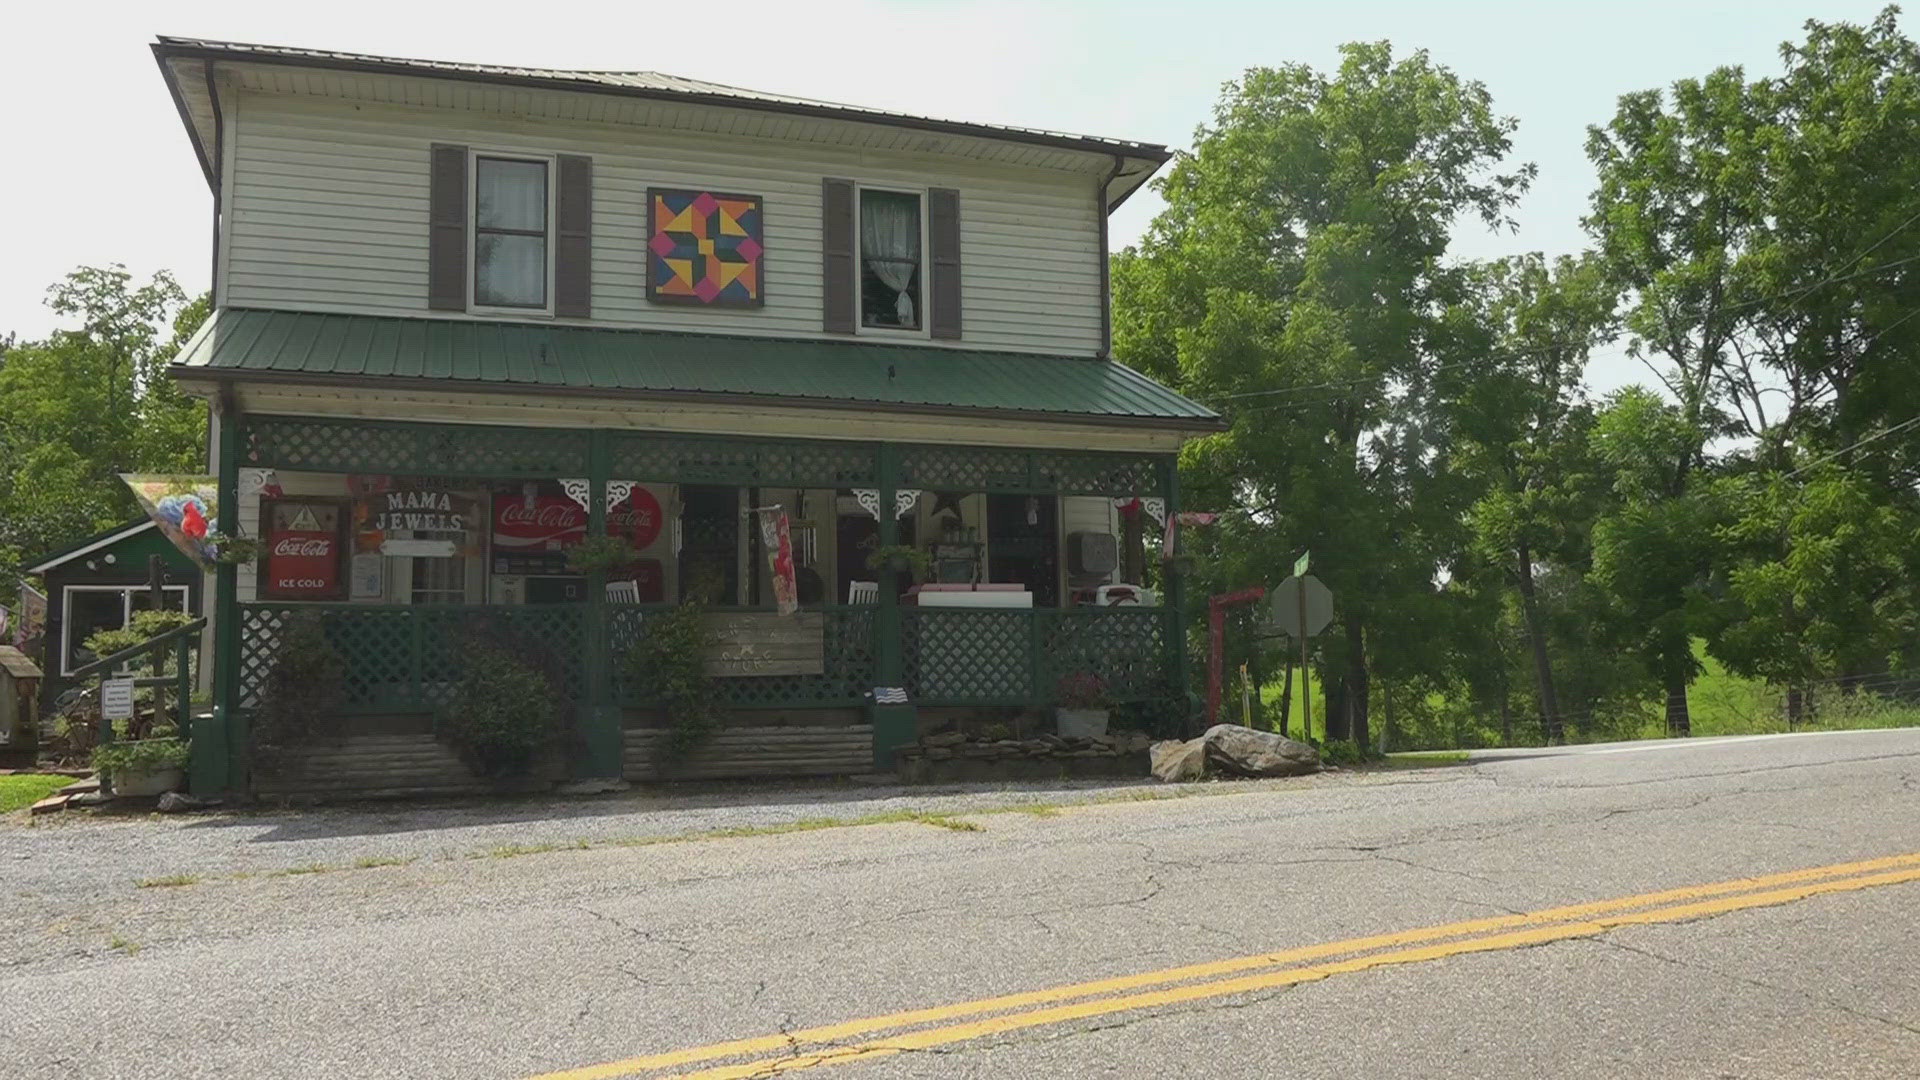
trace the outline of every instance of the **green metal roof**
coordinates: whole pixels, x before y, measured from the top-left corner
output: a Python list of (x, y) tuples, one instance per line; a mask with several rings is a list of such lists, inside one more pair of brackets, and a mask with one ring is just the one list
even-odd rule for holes
[(1095, 422), (1110, 421), (1194, 430), (1222, 427), (1217, 414), (1112, 360), (849, 341), (766, 339), (546, 325), (223, 308), (190, 341), (175, 364), (176, 375), (356, 385), (422, 386), (489, 391), (690, 399), (756, 400), (768, 404), (848, 405), (932, 412), (996, 413)]

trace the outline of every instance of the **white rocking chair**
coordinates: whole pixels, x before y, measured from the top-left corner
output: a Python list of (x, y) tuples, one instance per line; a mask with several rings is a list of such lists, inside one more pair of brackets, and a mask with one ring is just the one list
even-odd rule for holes
[(606, 597), (609, 602), (620, 603), (640, 603), (640, 597), (637, 579), (625, 581), (609, 581), (606, 585)]
[(877, 604), (879, 583), (870, 581), (849, 581), (848, 605)]

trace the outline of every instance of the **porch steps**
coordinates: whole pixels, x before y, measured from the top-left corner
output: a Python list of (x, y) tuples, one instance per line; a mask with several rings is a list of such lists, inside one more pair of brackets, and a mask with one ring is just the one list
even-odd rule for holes
[(732, 778), (843, 775), (871, 772), (873, 728), (868, 724), (822, 727), (732, 727), (720, 729), (683, 761), (667, 761), (669, 731), (662, 729), (627, 729), (622, 766), (628, 780)]
[(453, 751), (427, 734), (352, 735), (339, 744), (317, 746), (306, 751), (290, 774), (259, 784), (261, 794), (292, 796), (347, 796), (363, 798), (437, 797), (476, 794), (490, 789), (474, 777)]

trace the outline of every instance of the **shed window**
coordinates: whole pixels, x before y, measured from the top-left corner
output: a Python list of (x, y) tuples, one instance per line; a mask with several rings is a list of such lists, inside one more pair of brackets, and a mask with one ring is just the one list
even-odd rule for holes
[(550, 205), (549, 165), (546, 161), (478, 156), (474, 163), (474, 303), (478, 306), (535, 309), (548, 308)]
[[(64, 676), (99, 658), (84, 646), (87, 638), (100, 631), (123, 629), (130, 621), (132, 613), (151, 609), (152, 605), (147, 585), (133, 586), (67, 586), (64, 591), (61, 672)], [(188, 589), (182, 585), (165, 586), (164, 598), (169, 609), (187, 611)]]
[(919, 330), (923, 324), (922, 284), (923, 280), (921, 195), (913, 193), (863, 188), (860, 193), (860, 290), (863, 327)]

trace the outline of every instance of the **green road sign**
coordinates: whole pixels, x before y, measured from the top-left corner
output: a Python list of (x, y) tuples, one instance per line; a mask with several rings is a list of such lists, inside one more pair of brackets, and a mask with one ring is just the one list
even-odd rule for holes
[(1293, 567), (1292, 574), (1295, 578), (1303, 577), (1308, 573), (1310, 561), (1310, 551), (1304, 551), (1301, 556), (1297, 559)]

